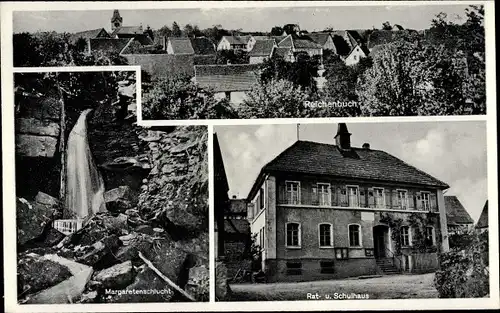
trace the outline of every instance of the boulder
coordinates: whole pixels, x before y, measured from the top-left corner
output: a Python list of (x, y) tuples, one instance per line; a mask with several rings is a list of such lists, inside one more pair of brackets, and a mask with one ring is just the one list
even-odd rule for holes
[(32, 294), (55, 285), (67, 279), (72, 276), (70, 270), (65, 266), (53, 261), (42, 258), (40, 255), (29, 253), (31, 254), (21, 255), (18, 258), (17, 275), (19, 294)]
[(58, 199), (47, 194), (39, 191), (36, 196), (35, 199), (36, 202), (42, 204), (47, 205), (51, 207), (58, 207), (59, 205), (59, 201)]
[(139, 251), (145, 254), (153, 249), (153, 240), (149, 240), (149, 238), (142, 236), (136, 236), (132, 239), (124, 242), (124, 246), (120, 247), (114, 255), (117, 260), (121, 262), (126, 262), (124, 261), (130, 260), (136, 264), (141, 264), (142, 262), (138, 255)]
[(54, 210), (48, 206), (37, 203), (31, 203), (22, 198), (18, 198), (16, 204), (17, 239), (18, 245), (23, 245), (28, 241), (39, 237), (43, 232), (46, 226), (51, 222), (54, 212)]
[(42, 136), (22, 134), (18, 134), (15, 139), (16, 143), (16, 154), (20, 156), (35, 157), (46, 157), (50, 158), (54, 157), (57, 147), (58, 142), (57, 138), (48, 136)]
[(110, 232), (115, 233), (128, 228), (127, 222), (128, 216), (124, 214), (120, 213), (117, 217), (111, 216), (104, 216), (102, 219), (103, 226), (105, 227), (108, 232)]
[(98, 298), (98, 294), (97, 291), (90, 291), (88, 292), (83, 294), (78, 302), (81, 303), (96, 303)]
[(204, 265), (195, 267), (189, 269), (189, 276), (188, 281), (186, 285), (186, 291), (192, 295), (196, 300), (201, 301), (209, 301), (209, 272), (208, 268)]
[(79, 262), (87, 265), (94, 266), (102, 262), (115, 252), (120, 245), (120, 241), (117, 235), (112, 235), (106, 237), (92, 245), (89, 252), (84, 253), (84, 254), (76, 259), (78, 263)]
[(50, 227), (47, 231), (46, 235), (43, 242), (44, 246), (51, 247), (56, 245), (62, 241), (66, 236), (64, 234), (57, 230), (52, 227)]
[(123, 212), (133, 207), (133, 203), (134, 201), (130, 187), (126, 186), (122, 186), (105, 192), (104, 197), (106, 204), (108, 210), (113, 212)]
[(94, 280), (101, 283), (102, 288), (109, 288), (120, 289), (125, 287), (132, 283), (135, 275), (131, 260), (121, 263), (105, 269), (97, 273), (93, 279)]
[(137, 227), (136, 227), (135, 231), (139, 233), (142, 233), (147, 235), (154, 236), (156, 232), (155, 231), (150, 225), (141, 225)]
[(73, 303), (80, 299), (93, 272), (92, 268), (61, 257), (56, 255), (45, 255), (43, 258), (65, 266), (68, 268), (72, 275), (72, 276), (56, 285), (42, 291), (34, 295), (28, 299), (27, 303), (34, 304), (58, 304)]

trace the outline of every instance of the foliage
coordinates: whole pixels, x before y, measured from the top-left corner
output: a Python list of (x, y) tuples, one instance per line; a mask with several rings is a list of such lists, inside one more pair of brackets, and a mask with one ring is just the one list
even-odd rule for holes
[(466, 249), (472, 245), (476, 237), (476, 234), (472, 231), (467, 231), (469, 232), (460, 233), (456, 233), (449, 235), (449, 246), (451, 250), (456, 251), (461, 251)]
[(182, 32), (178, 24), (174, 21), (172, 25), (172, 31), (171, 36), (176, 37), (180, 37), (182, 36)]
[(282, 27), (278, 26), (274, 26), (271, 30), (271, 35), (274, 36), (280, 36), (283, 34), (283, 30), (284, 31)]
[(206, 119), (229, 118), (235, 118), (236, 114), (226, 99), (216, 100), (213, 93), (202, 89), (192, 82), (189, 77), (173, 77), (171, 78), (165, 78), (154, 81), (151, 88), (147, 92), (143, 94), (143, 110), (142, 114), (145, 119)]
[(275, 80), (273, 79), (267, 82), (262, 81), (247, 93), (247, 97), (239, 107), (240, 118), (280, 118), (305, 117), (314, 116), (314, 111), (310, 110), (305, 106), (305, 102), (308, 98), (307, 94), (301, 88), (286, 80)]
[(249, 57), (247, 52), (242, 50), (220, 50), (216, 51), (216, 61), (215, 59), (216, 64), (248, 64), (249, 62)]
[(397, 218), (392, 215), (393, 214), (387, 213), (380, 213), (381, 217), (380, 218), (380, 222), (383, 223), (387, 224), (391, 230), (391, 238), (392, 240), (395, 244), (395, 255), (400, 255), (402, 254), (401, 249), (402, 248), (401, 241), (401, 228), (403, 225), (403, 221), (401, 218)]
[(440, 265), (440, 269), (435, 273), (434, 284), (439, 294), (439, 298), (462, 298), (483, 297), (489, 294), (489, 275), (488, 264), (485, 257), (484, 247), (487, 247), (487, 241), (476, 236), (470, 245), (461, 251), (452, 251), (447, 253), (441, 254), (439, 259)]
[(389, 21), (387, 21), (382, 24), (382, 29), (385, 30), (392, 30), (392, 27)]
[(198, 37), (203, 36), (203, 34), (197, 25), (186, 24), (184, 27), (183, 31), (183, 35), (186, 37)]
[[(431, 226), (435, 226), (437, 222), (436, 214), (430, 213), (411, 213), (408, 218), (408, 222), (412, 230), (412, 247), (413, 251), (417, 251), (421, 253), (432, 252), (437, 252), (437, 246), (432, 244), (428, 239), (426, 235), (426, 227)], [(434, 227), (435, 235), (437, 240), (440, 236), (439, 227)]]

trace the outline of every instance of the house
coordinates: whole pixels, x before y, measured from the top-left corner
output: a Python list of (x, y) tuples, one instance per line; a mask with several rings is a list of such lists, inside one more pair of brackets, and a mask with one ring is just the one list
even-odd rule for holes
[(111, 38), (121, 39), (126, 38), (134, 38), (138, 41), (143, 45), (153, 45), (154, 43), (153, 33), (149, 26), (148, 26), (146, 30), (143, 29), (142, 25), (136, 26), (123, 26), (123, 19), (120, 14), (118, 10), (114, 10), (113, 15), (111, 18), (111, 32), (110, 34)]
[(306, 36), (299, 36), (291, 34), (286, 37), (278, 43), (278, 47), (283, 48), (291, 48), (292, 52), (295, 57), (298, 53), (305, 52), (311, 57), (317, 56), (322, 57), (323, 53), (322, 46), (316, 43)]
[(311, 40), (320, 45), (323, 49), (324, 50), (329, 50), (336, 51), (336, 48), (334, 43), (333, 38), (330, 33), (312, 33), (307, 35)]
[(250, 35), (247, 35), (243, 36), (223, 36), (219, 42), (217, 46), (217, 51), (224, 50), (242, 50), (247, 51), (253, 46), (254, 40), (252, 36)]
[(274, 39), (268, 39), (264, 40), (257, 40), (255, 44), (248, 54), (249, 56), (249, 63), (251, 64), (255, 64), (262, 63), (267, 59), (271, 58), (276, 47), (276, 43)]
[(348, 55), (342, 58), (344, 61), (347, 66), (358, 64), (362, 58), (366, 58), (369, 54), (369, 53), (368, 49), (364, 46), (358, 44), (350, 51)]
[(446, 212), (448, 231), (449, 234), (457, 234), (465, 232), (472, 228), (474, 222), (462, 204), (456, 196), (444, 196)]
[(249, 248), (251, 244), (250, 229), (248, 220), (246, 219), (247, 215), (247, 206), (246, 199), (237, 199), (234, 195), (233, 198), (229, 200), (229, 207), (224, 216), (224, 256), (231, 258), (241, 258)]
[(88, 44), (88, 52), (90, 53), (99, 51), (106, 53), (114, 53), (121, 54), (126, 48), (134, 39), (132, 38), (92, 38), (94, 39), (89, 39)]
[(201, 88), (213, 90), (216, 98), (227, 98), (234, 106), (242, 103), (245, 98), (245, 92), (250, 91), (258, 82), (258, 78), (259, 64), (237, 64), (233, 65), (194, 65), (195, 75), (194, 80)]
[(351, 30), (338, 30), (332, 32), (332, 40), (335, 47), (334, 52), (339, 55), (346, 65), (354, 65), (359, 63), (360, 59), (368, 56), (370, 52), (367, 48), (365, 43), (365, 39), (360, 35), (359, 31)]
[(215, 45), (208, 38), (204, 37), (197, 37), (195, 38), (190, 38), (191, 44), (193, 48), (195, 56), (196, 55), (214, 55), (215, 53)]
[(295, 62), (295, 58), (291, 47), (275, 47), (273, 55), (279, 56), (288, 62)]
[(103, 28), (98, 28), (98, 29), (83, 31), (75, 33), (71, 35), (70, 40), (72, 43), (76, 43), (78, 39), (83, 39), (88, 42), (89, 39), (102, 38), (109, 38), (111, 37), (107, 31)]
[[(247, 197), (249, 205), (253, 204), (253, 210), (248, 212), (251, 232), (262, 245), (262, 266), (268, 281), (301, 281), (340, 278), (390, 272), (428, 272), (438, 269), (438, 252), (449, 250), (445, 207), (443, 192), (449, 185), (383, 151), (371, 149), (369, 144), (364, 144), (362, 148), (352, 147), (346, 123), (339, 123), (334, 145), (307, 141), (297, 141), (262, 168)], [(415, 225), (415, 220), (423, 222)]]
[(215, 227), (215, 234), (214, 238), (215, 242), (215, 254), (217, 258), (224, 257), (225, 248), (224, 243), (225, 215), (229, 208), (229, 200), (228, 195), (229, 187), (228, 183), (221, 151), (217, 135), (215, 132), (213, 135), (213, 150), (214, 156), (213, 160), (214, 172), (214, 205)]
[(475, 227), (478, 232), (481, 233), (488, 231), (489, 226), (488, 219), (488, 201), (486, 201), (484, 205), (483, 209), (479, 218), (477, 222)]
[(193, 47), (189, 38), (181, 38), (173, 37), (168, 39), (167, 43), (166, 50), (168, 54), (185, 55), (194, 55), (195, 53)]

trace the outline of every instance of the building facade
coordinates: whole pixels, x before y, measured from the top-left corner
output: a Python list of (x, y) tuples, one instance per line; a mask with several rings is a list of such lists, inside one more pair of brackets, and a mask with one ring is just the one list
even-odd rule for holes
[(370, 149), (369, 145), (354, 149), (350, 145), (350, 135), (345, 124), (340, 124), (336, 137), (336, 146), (305, 141), (298, 141), (265, 166), (261, 171), (247, 198), (253, 209), (248, 212), (251, 233), (255, 235), (262, 248), (262, 266), (268, 281), (301, 281), (338, 278), (394, 272), (427, 272), (435, 270), (438, 266), (437, 253), (448, 250), (448, 236), (443, 191), (450, 186), (382, 151)]

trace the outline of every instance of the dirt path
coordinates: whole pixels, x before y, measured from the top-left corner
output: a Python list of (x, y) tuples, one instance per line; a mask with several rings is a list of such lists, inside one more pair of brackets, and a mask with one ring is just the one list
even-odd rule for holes
[(327, 295), (334, 299), (335, 295), (346, 298), (350, 296), (352, 300), (352, 293), (362, 296), (368, 295), (369, 299), (394, 299), (417, 298), (437, 298), (438, 294), (433, 284), (434, 273), (418, 275), (394, 275), (365, 279), (354, 279), (332, 280), (308, 282), (290, 283), (254, 284), (234, 284), (230, 286), (232, 291), (231, 301), (295, 300), (307, 300), (309, 295), (309, 299), (326, 300)]

